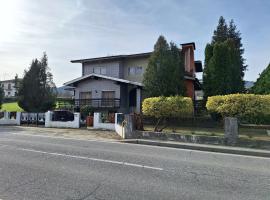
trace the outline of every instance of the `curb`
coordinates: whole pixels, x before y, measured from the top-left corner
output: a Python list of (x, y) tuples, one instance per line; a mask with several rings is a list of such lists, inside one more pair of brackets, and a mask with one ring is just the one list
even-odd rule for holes
[(241, 155), (250, 156), (263, 157), (270, 158), (270, 151), (264, 150), (252, 149), (248, 148), (234, 147), (223, 146), (211, 145), (198, 144), (188, 143), (173, 142), (167, 141), (155, 141), (151, 140), (135, 139), (127, 139), (129, 140), (124, 140), (120, 142), (126, 143), (137, 144), (148, 145), (164, 147), (178, 148), (182, 149), (186, 149), (204, 151), (220, 153), (224, 153)]

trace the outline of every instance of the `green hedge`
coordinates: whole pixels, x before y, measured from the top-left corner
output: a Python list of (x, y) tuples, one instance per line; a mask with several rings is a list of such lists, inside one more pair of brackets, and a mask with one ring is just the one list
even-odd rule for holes
[(240, 119), (244, 123), (250, 123), (261, 124), (270, 123), (270, 95), (265, 95), (243, 94), (230, 94), (232, 95), (216, 96), (208, 97), (206, 106), (208, 111), (213, 115), (211, 116), (216, 116), (220, 115), (222, 117), (236, 117)]
[(192, 116), (193, 112), (193, 103), (191, 98), (187, 97), (175, 96), (171, 96), (173, 97), (157, 97), (147, 98), (143, 101), (142, 106), (142, 111), (145, 116), (147, 116), (157, 118), (170, 118), (185, 117)]

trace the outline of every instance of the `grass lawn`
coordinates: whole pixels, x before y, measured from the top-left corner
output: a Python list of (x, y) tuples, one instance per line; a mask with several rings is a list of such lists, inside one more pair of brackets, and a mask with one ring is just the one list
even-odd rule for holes
[(18, 111), (19, 112), (24, 110), (18, 106), (17, 102), (13, 102), (11, 103), (6, 103), (2, 104), (1, 112), (2, 111), (14, 112)]

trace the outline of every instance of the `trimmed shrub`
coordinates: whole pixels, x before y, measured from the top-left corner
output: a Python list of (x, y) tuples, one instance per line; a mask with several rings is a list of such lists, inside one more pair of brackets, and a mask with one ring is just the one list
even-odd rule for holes
[[(191, 98), (187, 97), (175, 96), (171, 96), (173, 97), (157, 97), (147, 98), (143, 101), (142, 106), (142, 111), (145, 116), (153, 117), (157, 119), (158, 119), (155, 129), (157, 131), (157, 127), (159, 123), (161, 120), (165, 120), (171, 118), (176, 118), (187, 117), (192, 116), (193, 112), (193, 103)], [(161, 130), (163, 129), (159, 130), (158, 131), (163, 131)]]
[(220, 115), (224, 118), (225, 117), (236, 117), (240, 119), (244, 123), (253, 123), (257, 124), (266, 123), (270, 123), (270, 95), (265, 95), (243, 94), (230, 94), (232, 95), (216, 96), (208, 97), (206, 106), (211, 115), (215, 116)]

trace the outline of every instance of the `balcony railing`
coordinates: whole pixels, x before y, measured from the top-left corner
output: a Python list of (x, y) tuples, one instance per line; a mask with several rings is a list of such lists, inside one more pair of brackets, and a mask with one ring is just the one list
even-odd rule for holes
[(96, 108), (119, 108), (120, 106), (120, 99), (115, 98), (113, 99), (108, 99), (102, 98), (98, 99), (94, 98), (96, 99), (75, 99), (75, 105), (76, 107), (89, 106)]

